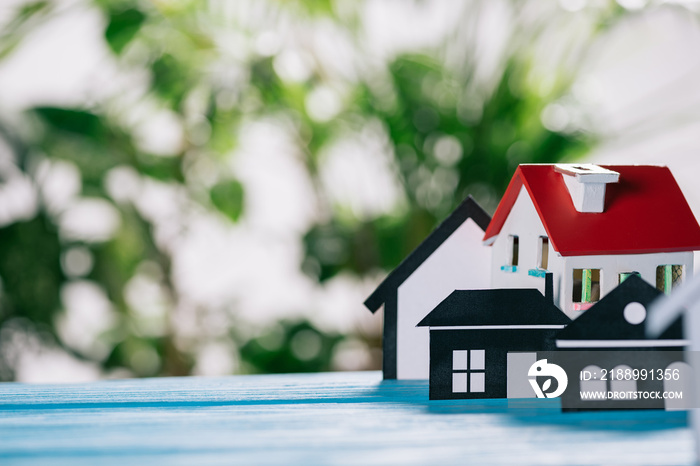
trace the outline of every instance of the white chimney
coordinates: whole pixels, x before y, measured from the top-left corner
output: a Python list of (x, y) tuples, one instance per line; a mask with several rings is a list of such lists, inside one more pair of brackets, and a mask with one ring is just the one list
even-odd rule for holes
[(606, 188), (606, 184), (618, 182), (620, 173), (614, 171), (608, 170), (593, 164), (557, 164), (554, 169), (561, 174), (577, 211), (587, 213), (602, 213), (604, 210), (604, 205)]

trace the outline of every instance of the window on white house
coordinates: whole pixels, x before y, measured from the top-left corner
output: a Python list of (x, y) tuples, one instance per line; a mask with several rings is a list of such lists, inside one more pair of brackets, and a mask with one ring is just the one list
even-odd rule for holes
[(519, 258), (519, 237), (515, 235), (510, 235), (510, 252), (509, 265), (514, 267), (518, 266)]
[(548, 254), (549, 244), (548, 237), (544, 236), (540, 236), (539, 239), (538, 251), (539, 263), (539, 268), (544, 270), (548, 270)]
[(485, 350), (453, 350), (453, 358), (452, 393), (468, 393), (466, 392), (479, 393), (485, 391)]
[(593, 303), (600, 300), (601, 269), (573, 269), (573, 288), (572, 301), (575, 303)]
[(623, 282), (628, 278), (633, 275), (640, 276), (640, 273), (635, 271), (631, 272), (624, 272), (619, 274), (618, 277), (619, 278), (618, 283), (622, 283)]
[(683, 265), (659, 265), (656, 270), (656, 288), (667, 294), (670, 294), (672, 290), (682, 283), (683, 279)]

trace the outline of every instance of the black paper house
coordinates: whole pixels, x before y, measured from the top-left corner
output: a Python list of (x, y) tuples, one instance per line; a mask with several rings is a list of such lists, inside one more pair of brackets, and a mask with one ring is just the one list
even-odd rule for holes
[[(567, 410), (652, 408), (661, 409), (668, 405), (663, 399), (641, 398), (635, 395), (622, 399), (617, 397), (608, 399), (609, 393), (655, 392), (665, 390), (683, 390), (683, 384), (690, 379), (686, 371), (690, 369), (683, 361), (682, 349), (689, 343), (683, 339), (681, 316), (658, 338), (649, 338), (645, 333), (644, 323), (646, 319), (647, 309), (662, 293), (638, 276), (633, 274), (586, 312), (555, 336), (559, 356), (554, 356), (554, 360), (567, 370), (567, 374), (579, 374), (579, 377), (569, 377), (570, 388), (562, 395), (562, 409)], [(684, 372), (678, 380), (660, 378), (656, 376), (674, 368)], [(634, 370), (643, 371), (644, 376), (624, 376)], [(605, 399), (597, 399), (590, 394), (594, 392), (607, 395)], [(581, 397), (582, 392), (589, 393), (584, 401)], [(653, 376), (647, 375), (653, 370)]]
[(572, 321), (553, 304), (551, 274), (547, 274), (546, 297), (535, 289), (455, 290), (417, 325), (430, 328), (430, 399), (491, 398), (530, 398), (536, 396), (528, 382), (528, 370), (538, 359), (538, 352), (555, 350), (554, 335)]

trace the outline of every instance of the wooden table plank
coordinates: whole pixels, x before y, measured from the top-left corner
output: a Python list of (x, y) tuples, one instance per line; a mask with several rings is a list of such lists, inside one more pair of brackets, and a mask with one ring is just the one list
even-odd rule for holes
[(248, 376), (217, 378), (173, 378), (109, 381), (77, 385), (30, 385), (10, 383), (0, 385), (0, 464), (11, 464), (263, 464), (565, 464), (694, 464), (694, 451), (685, 413), (652, 411), (560, 413), (557, 400), (428, 401), (426, 381), (382, 381), (379, 372), (317, 374)]

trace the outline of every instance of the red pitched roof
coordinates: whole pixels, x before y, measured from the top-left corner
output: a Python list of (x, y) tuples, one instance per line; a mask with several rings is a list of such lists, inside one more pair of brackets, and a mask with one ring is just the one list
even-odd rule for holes
[(485, 241), (498, 235), (518, 196), (521, 186), (525, 187), (533, 202), (554, 249), (564, 256), (654, 253), (700, 250), (700, 227), (668, 167), (650, 166), (602, 166), (620, 173), (619, 182), (606, 185), (605, 211), (601, 213), (583, 213), (576, 211), (561, 174), (555, 171), (554, 165), (530, 164), (518, 167), (485, 233)]

